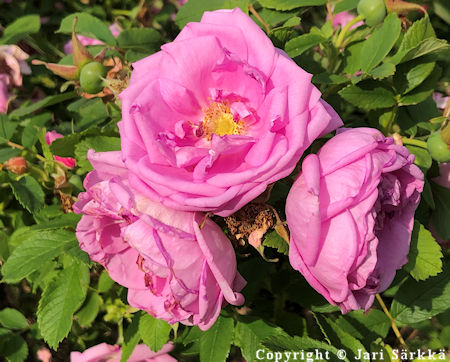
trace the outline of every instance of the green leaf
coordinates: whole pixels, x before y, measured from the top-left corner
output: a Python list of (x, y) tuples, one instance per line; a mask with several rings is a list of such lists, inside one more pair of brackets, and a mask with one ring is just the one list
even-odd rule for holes
[(84, 327), (89, 327), (95, 319), (99, 311), (101, 299), (98, 293), (93, 292), (89, 293), (83, 305), (76, 315), (76, 318), (79, 324)]
[(417, 281), (409, 279), (401, 285), (394, 297), (390, 310), (392, 317), (397, 321), (405, 324), (421, 322), (430, 318), (448, 309), (449, 305), (448, 302), (450, 298), (450, 262), (445, 260), (443, 271), (439, 274), (424, 281)]
[(432, 72), (422, 83), (406, 94), (402, 95), (400, 98), (400, 105), (411, 105), (420, 103), (427, 99), (433, 92), (437, 85), (437, 83), (441, 77), (442, 71), (440, 67), (436, 66)]
[(440, 237), (445, 240), (450, 238), (450, 223), (447, 221), (450, 220), (450, 189), (439, 185), (431, 181), (432, 190), (435, 202), (435, 209), (432, 215), (432, 223)]
[(347, 353), (350, 360), (354, 360), (360, 354), (358, 353), (362, 353), (361, 361), (369, 362), (369, 359), (364, 358), (366, 350), (359, 340), (351, 335), (340, 328), (335, 322), (328, 318), (324, 316), (319, 314), (315, 314), (315, 318), (322, 330), (322, 331), (329, 341), (331, 345), (344, 349)]
[(415, 221), (411, 239), (411, 243), (408, 258), (408, 263), (404, 266), (405, 270), (409, 272), (414, 279), (418, 280), (425, 280), (431, 276), (435, 276), (442, 271), (442, 256), (441, 247), (437, 243), (429, 231), (422, 225), (419, 222)]
[(75, 133), (67, 135), (62, 138), (55, 139), (50, 145), (50, 149), (53, 154), (63, 157), (74, 157), (75, 148), (76, 144), (80, 141), (81, 137), (80, 133)]
[(371, 309), (367, 312), (359, 311), (352, 311), (344, 315), (339, 316), (336, 323), (341, 329), (358, 339), (366, 346), (370, 344), (374, 340), (378, 338), (385, 338), (387, 335), (391, 326), (390, 320), (381, 310)]
[(263, 245), (269, 247), (277, 249), (278, 252), (282, 254), (287, 255), (289, 254), (289, 244), (275, 231), (271, 231), (265, 235), (265, 238), (263, 242)]
[(367, 73), (377, 66), (388, 54), (397, 41), (401, 31), (401, 22), (396, 13), (392, 13), (385, 18), (383, 25), (372, 34), (364, 43), (361, 53), (361, 67), (362, 71)]
[(393, 62), (397, 61), (397, 63), (404, 62), (421, 57), (425, 55), (429, 55), (433, 54), (434, 55), (439, 53), (448, 52), (450, 48), (446, 40), (441, 39), (431, 38), (427, 38), (419, 43), (417, 46), (410, 50), (404, 55), (400, 59), (400, 61), (397, 60), (397, 56), (393, 59), (389, 60)]
[(359, 2), (359, 0), (342, 0), (336, 4), (333, 10), (333, 14), (337, 14), (344, 11), (348, 11), (356, 8)]
[(150, 53), (158, 49), (159, 45), (161, 41), (161, 36), (159, 32), (154, 29), (148, 28), (130, 28), (122, 31), (117, 38), (118, 46), (124, 49), (134, 49), (139, 50)]
[(158, 352), (168, 340), (171, 329), (170, 324), (163, 320), (157, 319), (153, 317), (147, 313), (146, 313), (140, 317), (139, 324), (139, 333), (144, 343), (154, 352)]
[(326, 4), (326, 0), (259, 0), (258, 2), (264, 7), (282, 11), (290, 10), (295, 9), (300, 7), (313, 6), (318, 6)]
[(370, 110), (374, 109), (391, 107), (395, 105), (396, 101), (393, 92), (387, 89), (380, 85), (371, 83), (370, 86), (363, 88), (363, 85), (350, 85), (344, 88), (338, 92), (340, 96), (350, 103), (362, 109), (366, 110)]
[[(105, 105), (100, 98), (84, 99), (86, 98), (80, 98), (69, 105), (67, 108), (70, 111), (79, 130), (84, 130), (88, 128), (99, 124), (105, 121), (108, 117), (108, 113)], [(80, 133), (75, 133), (78, 135)], [(148, 50), (147, 53), (148, 56)]]
[(114, 284), (114, 282), (110, 277), (107, 271), (105, 270), (103, 270), (99, 277), (97, 289), (98, 289), (99, 293), (103, 293), (109, 290)]
[(2, 268), (3, 281), (9, 283), (17, 282), (24, 278), (41, 267), (42, 263), (53, 259), (64, 251), (68, 246), (74, 242), (75, 238), (74, 233), (63, 230), (44, 230), (30, 233), (28, 233), (28, 237), (15, 249)]
[(212, 11), (220, 9), (232, 9), (236, 7), (240, 7), (244, 12), (247, 12), (249, 0), (227, 0), (229, 1), (221, 0), (211, 0), (207, 1), (201, 0), (189, 0), (178, 12), (176, 15), (175, 22), (181, 30), (188, 22), (199, 22), (202, 16), (205, 11)]
[(78, 143), (75, 147), (75, 155), (78, 166), (84, 171), (91, 171), (92, 167), (90, 163), (87, 159), (87, 153), (89, 149), (93, 149), (98, 152), (102, 152), (120, 150), (120, 138), (116, 137), (100, 136), (95, 137), (89, 137)]
[(75, 92), (68, 92), (66, 93), (49, 96), (37, 102), (30, 105), (26, 105), (19, 108), (11, 112), (9, 115), (12, 118), (18, 118), (27, 115), (40, 109), (46, 107), (66, 101), (66, 100), (74, 98), (79, 95)]
[(140, 319), (142, 315), (142, 312), (138, 312), (134, 314), (131, 322), (126, 329), (124, 333), (124, 338), (122, 346), (122, 351), (121, 362), (126, 362), (129, 358), (133, 352), (136, 346), (139, 342), (141, 337), (139, 331)]
[(298, 37), (292, 39), (287, 42), (285, 46), (285, 50), (290, 57), (295, 57), (301, 55), (305, 51), (327, 40), (328, 39), (318, 34), (312, 34), (304, 34)]
[(74, 17), (77, 17), (78, 19), (75, 29), (76, 33), (100, 40), (108, 44), (112, 45), (116, 45), (116, 40), (106, 24), (105, 24), (99, 19), (85, 12), (81, 13), (80, 12), (69, 15), (62, 20), (58, 32), (70, 34), (72, 33), (72, 25)]
[(262, 341), (263, 340), (270, 336), (280, 335), (284, 337), (286, 334), (281, 328), (272, 326), (260, 319), (256, 319), (248, 317), (239, 317), (235, 329), (235, 337), (234, 344), (241, 348), (242, 356), (248, 361), (253, 361), (259, 349), (263, 348)]
[(400, 64), (396, 73), (394, 77), (394, 81), (395, 87), (400, 94), (408, 93), (419, 85), (430, 75), (433, 70), (435, 66), (435, 62), (428, 62), (424, 63), (417, 61), (413, 61), (401, 64)]
[(72, 325), (73, 315), (83, 302), (85, 298), (88, 285), (89, 285), (89, 269), (86, 265), (78, 263), (77, 262), (59, 272), (55, 278), (47, 287), (44, 291), (40, 300), (37, 312), (37, 320), (40, 331), (44, 339), (50, 347), (56, 350), (59, 344), (68, 334)]
[(22, 313), (15, 309), (11, 308), (5, 308), (0, 311), (0, 325), (1, 325), (6, 328), (13, 329), (23, 329), (28, 327), (28, 323), (26, 319)]
[(44, 205), (45, 195), (41, 187), (37, 181), (31, 176), (27, 175), (22, 177), (17, 181), (11, 179), (9, 183), (15, 197), (23, 207), (31, 213), (35, 213), (41, 209)]
[(6, 359), (7, 361), (14, 362), (21, 362), (25, 361), (28, 355), (28, 347), (25, 341), (21, 336), (11, 334), (4, 337), (2, 335), (2, 339), (0, 343), (1, 353)]
[(8, 160), (13, 157), (15, 157), (21, 154), (21, 151), (17, 149), (8, 147), (4, 148), (0, 148), (0, 162), (2, 163)]
[(429, 169), (431, 167), (432, 163), (432, 159), (427, 149), (411, 145), (406, 145), (406, 146), (411, 153), (415, 155), (415, 158), (414, 163), (423, 170), (425, 171)]
[[(306, 358), (310, 358), (315, 361), (331, 361), (335, 362), (340, 361), (344, 361), (349, 362), (349, 359), (345, 357), (343, 359), (342, 357), (337, 348), (324, 342), (307, 337), (300, 337), (296, 336), (292, 337), (285, 335), (274, 335), (264, 339), (261, 343), (272, 351), (276, 351), (290, 353), (294, 351), (309, 351), (311, 354)], [(339, 354), (342, 358), (337, 358)]]
[(383, 79), (388, 77), (394, 75), (394, 74), (396, 70), (396, 66), (390, 63), (383, 63), (383, 64), (369, 71), (367, 74), (371, 76), (372, 78), (377, 79)]
[[(264, 22), (274, 27), (280, 24), (285, 22), (289, 19), (296, 16), (299, 13), (296, 11), (284, 12), (276, 11), (271, 9), (265, 8), (263, 8), (257, 11), (260, 17), (264, 20)], [(252, 15), (251, 16), (252, 20), (253, 20), (258, 24), (262, 27), (262, 25), (259, 20)]]
[(13, 135), (18, 125), (18, 123), (10, 121), (7, 115), (5, 114), (0, 114), (0, 144), (9, 141)]
[(31, 14), (31, 15), (22, 16), (14, 21), (6, 27), (3, 31), (3, 35), (0, 39), (0, 44), (13, 44), (22, 39), (27, 35), (39, 32), (40, 28), (40, 19), (39, 15), (35, 15)]
[(318, 84), (341, 84), (349, 82), (349, 80), (346, 76), (333, 74), (327, 72), (323, 72), (313, 76), (312, 81), (313, 83)]
[(228, 356), (234, 335), (234, 322), (232, 318), (228, 318), (219, 315), (219, 317), (212, 327), (200, 335), (200, 362), (225, 362)]

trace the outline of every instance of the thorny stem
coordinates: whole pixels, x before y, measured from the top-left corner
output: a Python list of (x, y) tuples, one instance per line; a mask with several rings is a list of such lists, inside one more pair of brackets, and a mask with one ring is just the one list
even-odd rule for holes
[(405, 342), (396, 325), (395, 321), (388, 310), (384, 302), (379, 294), (376, 294), (376, 298), (381, 307), (383, 311), (389, 319), (391, 323), (391, 326), (398, 340), (402, 346), (405, 350), (409, 350)]
[(348, 31), (352, 26), (360, 21), (364, 20), (364, 15), (361, 14), (354, 18), (345, 25), (342, 29), (336, 41), (336, 48), (340, 48), (343, 42)]
[(248, 7), (249, 11), (259, 20), (264, 27), (267, 34), (268, 34), (271, 32), (270, 27), (260, 16), (257, 12), (253, 6), (253, 4), (249, 4)]

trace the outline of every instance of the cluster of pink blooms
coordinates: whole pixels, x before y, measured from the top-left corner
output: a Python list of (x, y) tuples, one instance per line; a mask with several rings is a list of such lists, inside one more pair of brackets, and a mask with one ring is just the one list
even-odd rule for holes
[(13, 88), (22, 86), (22, 74), (31, 74), (31, 70), (25, 60), (30, 56), (16, 45), (0, 45), (0, 113), (6, 113), (8, 107), (8, 103), (11, 96), (10, 90)]
[[(83, 182), (87, 192), (80, 194), (74, 210), (83, 215), (77, 229), (80, 246), (107, 269), (112, 279), (128, 288), (129, 304), (171, 323), (179, 322), (206, 330), (215, 322), (224, 304), (241, 305), (245, 300), (240, 292), (246, 283), (237, 271), (235, 252), (225, 233), (204, 213), (209, 212), (224, 217), (230, 215), (263, 193), (269, 185), (289, 175), (314, 140), (340, 127), (342, 122), (311, 82), (311, 75), (300, 68), (282, 51), (276, 48), (257, 25), (239, 9), (206, 12), (200, 23), (189, 23), (173, 42), (163, 46), (161, 51), (135, 63), (128, 88), (120, 94), (122, 105), (122, 120), (119, 124), (122, 150), (117, 152), (87, 153), (94, 169)], [(292, 187), (286, 206), (287, 221), (291, 232), (290, 263), (331, 303), (339, 306), (343, 312), (370, 307), (376, 293), (383, 291), (391, 282), (397, 269), (406, 263), (414, 215), (423, 185), (423, 176), (406, 148), (396, 145), (374, 128), (341, 130), (315, 155), (310, 155), (304, 160), (301, 174)]]

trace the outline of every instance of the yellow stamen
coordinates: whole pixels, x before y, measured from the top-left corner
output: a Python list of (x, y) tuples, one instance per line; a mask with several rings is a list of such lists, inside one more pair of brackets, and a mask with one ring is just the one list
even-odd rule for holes
[(235, 121), (232, 113), (228, 104), (224, 103), (212, 102), (208, 109), (204, 110), (204, 118), (202, 126), (203, 135), (206, 139), (211, 140), (212, 134), (216, 134), (220, 136), (229, 135), (236, 135), (244, 133), (244, 123), (241, 121)]

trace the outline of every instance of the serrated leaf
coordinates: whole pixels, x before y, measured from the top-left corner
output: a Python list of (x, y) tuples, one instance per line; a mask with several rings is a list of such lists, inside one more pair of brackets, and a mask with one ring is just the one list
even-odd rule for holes
[(45, 195), (41, 187), (37, 181), (31, 176), (27, 175), (21, 177), (18, 181), (12, 180), (9, 182), (14, 195), (21, 205), (31, 213), (35, 213), (41, 209), (44, 205)]
[(435, 62), (431, 62), (421, 63), (417, 61), (410, 61), (412, 62), (403, 63), (399, 66), (394, 78), (395, 87), (400, 94), (407, 93), (414, 89), (419, 85), (430, 75), (433, 70), (435, 66)]
[(441, 247), (437, 243), (429, 231), (425, 229), (425, 227), (416, 221), (414, 224), (414, 228), (412, 233), (410, 249), (408, 257), (408, 263), (404, 266), (405, 270), (409, 272), (414, 279), (418, 280), (425, 280), (431, 276), (435, 276), (442, 271), (442, 256)]
[(436, 66), (430, 75), (419, 85), (411, 91), (405, 94), (400, 97), (400, 105), (411, 105), (420, 103), (427, 99), (433, 92), (441, 76), (442, 72), (440, 67)]
[(300, 7), (313, 6), (320, 6), (325, 4), (327, 0), (259, 0), (258, 2), (264, 7), (277, 10), (283, 11), (295, 9)]
[(7, 361), (12, 362), (21, 362), (25, 361), (28, 355), (28, 347), (24, 339), (20, 336), (11, 334), (4, 337), (3, 336), (0, 344), (2, 348), (1, 353), (6, 359)]
[(269, 247), (277, 249), (278, 252), (282, 254), (287, 255), (289, 254), (289, 244), (275, 231), (271, 231), (265, 235), (265, 238), (263, 242), (263, 245)]
[(63, 157), (74, 157), (75, 148), (76, 144), (80, 141), (81, 137), (80, 133), (70, 134), (65, 136), (61, 138), (55, 139), (50, 145), (50, 149), (53, 154)]
[(163, 320), (157, 319), (146, 313), (147, 314), (142, 315), (139, 321), (139, 333), (144, 343), (154, 352), (158, 352), (168, 340), (171, 329), (170, 324)]
[(234, 344), (240, 348), (243, 356), (247, 361), (253, 361), (258, 350), (263, 348), (262, 341), (268, 337), (271, 336), (279, 335), (283, 337), (287, 335), (281, 328), (269, 325), (261, 319), (257, 319), (246, 317), (239, 317), (235, 329), (235, 337)]
[(395, 73), (396, 69), (395, 65), (394, 65), (390, 63), (383, 63), (383, 64), (369, 71), (368, 73), (372, 78), (377, 79), (383, 79), (393, 75)]
[(238, 7), (245, 12), (249, 11), (248, 10), (248, 0), (211, 0), (207, 1), (201, 0), (189, 0), (178, 12), (175, 18), (175, 22), (181, 30), (188, 22), (199, 22), (202, 16), (205, 11), (212, 11), (220, 9), (232, 9)]
[(18, 18), (8, 25), (3, 31), (2, 37), (0, 39), (0, 44), (13, 44), (22, 39), (27, 35), (39, 32), (40, 28), (40, 19), (39, 15), (30, 14)]
[(60, 29), (59, 27), (58, 32), (70, 34), (72, 33), (72, 25), (74, 17), (77, 17), (78, 19), (75, 29), (76, 33), (100, 40), (108, 44), (112, 45), (116, 45), (116, 40), (106, 24), (99, 19), (85, 12), (79, 12), (66, 16), (61, 22)]
[(389, 312), (395, 320), (401, 323), (407, 324), (420, 322), (428, 319), (450, 308), (448, 302), (450, 299), (450, 262), (445, 260), (443, 270), (439, 275), (418, 282), (413, 279), (409, 279), (401, 285), (395, 296)]
[(431, 181), (432, 191), (435, 202), (435, 209), (432, 215), (432, 222), (438, 234), (443, 240), (450, 239), (450, 223), (447, 221), (450, 220), (450, 189), (439, 185)]
[(227, 359), (234, 336), (234, 322), (232, 318), (228, 318), (219, 315), (219, 317), (212, 327), (200, 335), (200, 362), (223, 362)]
[(361, 67), (362, 71), (367, 73), (373, 69), (387, 56), (399, 37), (401, 30), (401, 22), (396, 13), (392, 13), (385, 18), (383, 25), (372, 34), (364, 43), (361, 53)]
[(77, 163), (80, 168), (84, 171), (91, 171), (92, 167), (90, 163), (87, 159), (87, 153), (89, 149), (93, 149), (98, 152), (102, 152), (120, 150), (120, 138), (116, 137), (100, 136), (95, 137), (89, 137), (78, 143), (75, 147), (75, 154)]
[(103, 293), (109, 290), (114, 284), (114, 282), (110, 277), (106, 270), (103, 270), (99, 278), (97, 288), (99, 292), (99, 293)]
[(73, 263), (72, 265), (62, 270), (48, 286), (44, 291), (40, 300), (37, 313), (37, 320), (40, 332), (49, 346), (55, 350), (58, 348), (59, 342), (67, 336), (72, 325), (73, 315), (83, 302), (85, 298), (88, 285), (89, 285), (89, 269), (86, 265), (78, 263)]
[(154, 29), (148, 28), (132, 28), (124, 30), (118, 35), (117, 40), (119, 47), (125, 49), (134, 49), (138, 50), (145, 51), (149, 54), (157, 49), (161, 40), (161, 36), (159, 32)]
[(76, 314), (76, 318), (79, 324), (84, 327), (89, 327), (95, 319), (99, 311), (101, 299), (98, 293), (92, 292), (94, 293), (89, 293), (83, 305), (80, 310)]
[(446, 40), (433, 38), (427, 38), (419, 43), (418, 45), (409, 51), (403, 56), (399, 62), (404, 62), (421, 57), (425, 55), (429, 55), (444, 52), (448, 52), (450, 48)]
[(19, 311), (15, 309), (11, 308), (5, 308), (0, 311), (0, 325), (1, 325), (6, 328), (13, 329), (23, 329), (28, 327), (28, 323), (26, 319), (23, 314)]
[(30, 234), (26, 229), (28, 235), (17, 248), (15, 248), (11, 255), (1, 269), (3, 276), (2, 281), (12, 283), (19, 281), (40, 268), (43, 262), (50, 261), (63, 252), (75, 239), (74, 233), (62, 230), (49, 230), (37, 231)]
[(290, 57), (295, 57), (301, 55), (305, 51), (327, 40), (328, 39), (318, 34), (312, 34), (304, 34), (288, 41), (285, 46), (285, 50)]
[(19, 118), (32, 113), (42, 108), (57, 104), (76, 97), (78, 96), (76, 92), (68, 92), (66, 93), (48, 96), (41, 100), (30, 105), (25, 105), (18, 108), (11, 112), (9, 115), (12, 118)]
[(374, 109), (391, 107), (395, 105), (396, 101), (393, 92), (381, 86), (376, 85), (367, 89), (362, 88), (362, 86), (358, 85), (349, 85), (338, 92), (341, 97), (352, 104), (362, 109), (366, 110), (370, 110)]
[(10, 139), (13, 135), (16, 128), (17, 128), (18, 124), (17, 122), (13, 122), (9, 120), (7, 115), (5, 114), (0, 114), (0, 143), (4, 143), (10, 140)]
[(360, 359), (361, 361), (370, 362), (365, 357), (366, 350), (359, 340), (354, 337), (340, 328), (335, 322), (328, 318), (323, 315), (315, 314), (315, 317), (325, 336), (329, 341), (331, 345), (344, 349), (347, 353), (347, 356), (352, 360), (356, 359), (360, 352), (362, 355)]
[(142, 315), (142, 312), (138, 312), (134, 314), (131, 322), (125, 330), (124, 335), (124, 340), (122, 345), (122, 349), (121, 362), (126, 362), (129, 358), (133, 352), (136, 346), (139, 342), (141, 337), (139, 331), (140, 319)]

